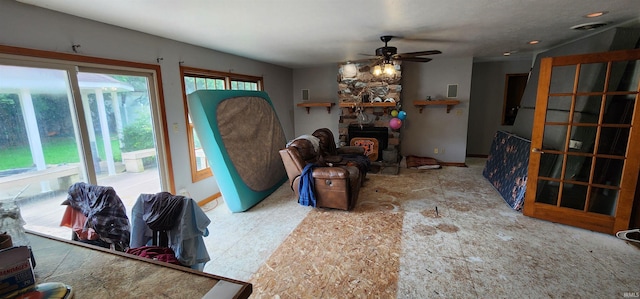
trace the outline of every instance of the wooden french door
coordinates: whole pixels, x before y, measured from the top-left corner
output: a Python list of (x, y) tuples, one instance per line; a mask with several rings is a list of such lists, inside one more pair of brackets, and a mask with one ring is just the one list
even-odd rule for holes
[(528, 173), (529, 179), (523, 211), (524, 215), (596, 231), (612, 234), (618, 231), (628, 229), (640, 166), (640, 112), (638, 105), (640, 86), (640, 49), (602, 53), (544, 58), (541, 61)]

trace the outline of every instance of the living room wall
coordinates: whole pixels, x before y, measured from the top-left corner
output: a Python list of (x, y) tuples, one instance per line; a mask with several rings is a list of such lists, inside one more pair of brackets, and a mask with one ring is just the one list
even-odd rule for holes
[(474, 62), (473, 67), (471, 85), (471, 100), (469, 104), (469, 122), (467, 142), (467, 155), (488, 155), (495, 132), (499, 130), (507, 131), (511, 131), (512, 126), (502, 126), (502, 119), (504, 96), (504, 88), (506, 74), (522, 73), (528, 73), (532, 64), (532, 59), (508, 59), (501, 61), (492, 61)]
[[(292, 96), (293, 100), (292, 107), (295, 130), (295, 137), (300, 135), (313, 133), (316, 129), (325, 127), (330, 129), (334, 134), (336, 138), (338, 132), (339, 110), (337, 102), (338, 83), (337, 85), (338, 64), (334, 64), (316, 67), (299, 69), (293, 69), (293, 89)], [(297, 107), (296, 104), (302, 102), (302, 89), (309, 89), (309, 102), (332, 102), (337, 104), (331, 108), (330, 115), (324, 107), (313, 108), (307, 113), (305, 108)]]
[[(466, 152), (468, 111), (471, 86), (471, 80), (472, 58), (447, 58), (435, 57), (430, 63), (403, 63), (402, 96), (402, 108), (408, 115), (401, 129), (401, 154), (433, 157), (442, 162), (464, 163)], [(305, 108), (295, 107), (296, 104), (302, 102), (301, 95), (301, 89), (309, 89), (310, 101), (337, 102), (337, 85), (338, 65), (332, 65), (298, 69), (293, 70), (293, 93), (294, 119), (296, 131), (296, 136), (303, 134), (310, 134), (317, 128), (326, 127), (331, 129), (335, 135), (338, 131), (338, 121), (340, 111), (335, 105), (330, 114), (323, 108), (311, 108), (308, 115)], [(414, 100), (423, 100), (429, 95), (434, 99), (443, 98), (447, 89), (447, 84), (458, 84), (458, 99), (462, 102), (447, 114), (445, 106), (434, 106), (426, 107), (420, 115), (416, 107), (412, 104)], [(445, 150), (435, 155), (433, 151), (435, 147)]]
[(195, 200), (200, 200), (213, 195), (219, 191), (213, 177), (192, 184), (191, 180), (183, 104), (179, 64), (182, 60), (185, 66), (264, 77), (265, 92), (270, 95), (286, 135), (291, 138), (294, 134), (291, 110), (292, 70), (287, 68), (203, 48), (155, 36), (24, 4), (9, 0), (0, 0), (0, 44), (4, 45), (59, 52), (72, 53), (72, 44), (81, 44), (78, 50), (80, 55), (123, 60), (142, 63), (155, 64), (158, 57), (164, 58), (160, 62), (167, 123), (171, 126), (177, 124), (178, 130), (169, 130), (169, 139), (176, 190), (186, 189)]

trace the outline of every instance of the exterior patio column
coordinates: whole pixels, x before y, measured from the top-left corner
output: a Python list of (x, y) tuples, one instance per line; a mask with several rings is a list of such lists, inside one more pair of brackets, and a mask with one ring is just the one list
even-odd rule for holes
[[(41, 140), (32, 97), (29, 89), (20, 89), (19, 98), (21, 105), (22, 113), (28, 139), (33, 162), (36, 166), (37, 171), (46, 169), (46, 164), (43, 152), (42, 144)], [(41, 181), (40, 183), (42, 192), (47, 192), (51, 190), (50, 185), (48, 181)]]
[(118, 138), (122, 146), (124, 138), (123, 131), (122, 117), (121, 113), (120, 108), (119, 102), (120, 104), (120, 99), (118, 98), (118, 94), (115, 92), (111, 92), (112, 105), (115, 117), (116, 127)]
[(105, 151), (106, 161), (107, 159), (108, 172), (110, 176), (116, 174), (115, 170), (115, 166), (113, 154), (111, 146), (108, 123), (107, 118), (104, 97), (101, 89), (96, 87), (95, 92), (100, 123), (103, 143)]

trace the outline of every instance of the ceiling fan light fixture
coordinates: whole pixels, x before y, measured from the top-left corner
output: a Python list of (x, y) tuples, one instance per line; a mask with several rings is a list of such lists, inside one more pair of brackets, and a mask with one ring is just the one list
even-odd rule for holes
[(382, 75), (383, 72), (381, 66), (379, 65), (375, 65), (372, 70), (372, 74), (375, 76), (379, 76)]
[(386, 63), (384, 64), (383, 73), (388, 76), (392, 76), (396, 74), (395, 66), (393, 64), (389, 63)]

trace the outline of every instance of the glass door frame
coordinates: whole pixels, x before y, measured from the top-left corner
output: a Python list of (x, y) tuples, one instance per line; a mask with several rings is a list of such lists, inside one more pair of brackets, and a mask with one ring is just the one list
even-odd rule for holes
[[(615, 211), (613, 216), (560, 207), (559, 202), (555, 205), (536, 202), (541, 157), (544, 153), (543, 144), (545, 126), (553, 67), (562, 66), (570, 66), (605, 62), (609, 64), (618, 61), (640, 61), (640, 49), (609, 52), (558, 57), (549, 57), (541, 59), (539, 80), (531, 141), (531, 154), (529, 160), (527, 189), (523, 213), (524, 215), (574, 226), (611, 234), (628, 229), (631, 215), (640, 165), (640, 112), (639, 104), (640, 98), (640, 82), (630, 94), (635, 94), (635, 101), (625, 157)], [(607, 89), (603, 95), (607, 95)]]

